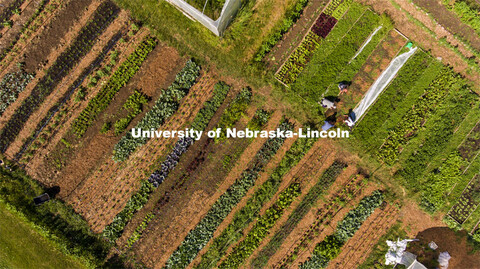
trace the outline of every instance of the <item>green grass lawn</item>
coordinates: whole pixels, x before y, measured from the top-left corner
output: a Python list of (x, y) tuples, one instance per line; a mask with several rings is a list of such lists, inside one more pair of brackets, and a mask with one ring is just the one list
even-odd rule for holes
[(33, 268), (49, 268), (47, 269), (59, 268), (63, 269), (68, 268), (86, 268), (72, 259), (66, 256), (58, 250), (49, 242), (19, 218), (10, 212), (8, 210), (3, 202), (0, 202), (0, 268), (24, 269)]

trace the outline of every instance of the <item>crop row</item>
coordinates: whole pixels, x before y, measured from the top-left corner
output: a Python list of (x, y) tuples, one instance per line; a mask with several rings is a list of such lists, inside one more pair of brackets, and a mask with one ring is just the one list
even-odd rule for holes
[[(24, 44), (27, 39), (34, 33), (36, 33), (43, 23), (47, 20), (48, 16), (47, 15), (56, 10), (60, 10), (65, 3), (63, 0), (42, 0), (34, 14), (29, 19), (22, 27), (20, 34), (16, 37), (14, 41), (9, 44), (0, 54), (0, 66), (4, 66), (10, 63), (14, 56), (13, 54), (18, 52), (22, 49), (20, 44)], [(6, 57), (10, 52), (10, 55), (7, 59)]]
[(290, 56), (278, 72), (275, 74), (276, 78), (287, 85), (295, 81), (298, 76), (302, 71), (304, 67), (309, 61), (312, 56), (314, 51), (320, 45), (321, 38), (313, 32), (309, 32), (305, 38), (301, 43)]
[(423, 181), (424, 185), (422, 195), (421, 205), (427, 212), (433, 213), (442, 207), (442, 205), (446, 202), (445, 197), (445, 193), (453, 187), (458, 181), (462, 172), (462, 168), (465, 164), (465, 162), (461, 156), (456, 152), (450, 154), (440, 167), (427, 175)]
[[(51, 134), (48, 128), (44, 131), (44, 128), (54, 119), (52, 125), (56, 125), (58, 121), (62, 118), (59, 116), (67, 110), (65, 106), (76, 91), (79, 94), (82, 90), (80, 86), (89, 74), (93, 72), (104, 59), (108, 53), (117, 43), (121, 36), (120, 31), (109, 40), (109, 41), (104, 47), (99, 55), (95, 59), (80, 75), (72, 84), (64, 94), (58, 103), (51, 107), (45, 116), (37, 125), (34, 132), (32, 132), (31, 136), (26, 139), (23, 144), (20, 151), (15, 156), (15, 160), (20, 160), (28, 148), (29, 150), (28, 155), (32, 156), (35, 149), (40, 147), (40, 145), (48, 143), (48, 139), (43, 142), (37, 140), (35, 144), (34, 141), (41, 135), (43, 130), (47, 137)], [(21, 161), (28, 161), (27, 159)]]
[(284, 212), (291, 204), (295, 199), (295, 198), (301, 194), (300, 183), (294, 182), (287, 187), (279, 196), (276, 202), (269, 208), (266, 211), (261, 217), (259, 217), (257, 222), (242, 241), (237, 245), (220, 265), (219, 268), (238, 268), (254, 251), (260, 244), (263, 239), (268, 235), (270, 230), (280, 218)]
[[(386, 121), (391, 119), (393, 112), (399, 110), (404, 110), (403, 106), (408, 103), (405, 96), (409, 97), (421, 94), (420, 89), (423, 93), (424, 88), (416, 87), (412, 87), (419, 79), (423, 78), (423, 74), (432, 62), (434, 60), (424, 52), (419, 50), (413, 55), (399, 71), (396, 77), (378, 98), (376, 102), (371, 107), (366, 115), (357, 125), (355, 129), (354, 135), (361, 143), (370, 148), (379, 148), (381, 144), (379, 144), (378, 132), (381, 127)], [(419, 90), (414, 92), (414, 88)]]
[[(181, 100), (195, 83), (200, 74), (200, 66), (191, 60), (189, 60), (181, 71), (177, 75), (174, 82), (165, 90), (163, 91), (153, 107), (149, 110), (135, 128), (142, 130), (158, 129), (163, 123), (177, 111)], [(114, 147), (113, 154), (113, 159), (116, 161), (124, 161), (139, 147), (143, 145), (148, 141), (147, 137), (134, 138), (131, 132), (127, 132)]]
[[(289, 57), (282, 67), (278, 71), (275, 76), (283, 83), (288, 85), (295, 81), (298, 76), (302, 71), (304, 67), (309, 61), (321, 41), (321, 39), (326, 37), (337, 23), (338, 19), (330, 15), (342, 12), (342, 16), (353, 1), (347, 0), (343, 2), (339, 1), (333, 1), (329, 4), (324, 12), (318, 18), (302, 42)], [(337, 9), (341, 9), (342, 10), (335, 13)]]
[(322, 13), (313, 25), (311, 29), (312, 32), (321, 37), (324, 38), (328, 35), (337, 22), (337, 19), (324, 13)]
[(235, 124), (239, 120), (244, 116), (247, 109), (251, 101), (252, 94), (251, 89), (247, 87), (241, 90), (239, 94), (237, 94), (235, 98), (229, 105), (225, 110), (216, 127), (221, 129), (220, 135), (214, 139), (216, 143), (222, 141), (226, 139), (226, 133), (228, 128), (232, 128)]
[(332, 16), (334, 12), (345, 0), (332, 0), (329, 4), (325, 9), (323, 12), (324, 13), (330, 16)]
[(353, 1), (354, 0), (343, 0), (341, 4), (339, 4), (337, 8), (335, 8), (331, 14), (327, 14), (330, 15), (336, 19), (339, 20), (348, 9)]
[(475, 125), (475, 126), (467, 136), (464, 142), (460, 145), (458, 149), (462, 157), (467, 160), (471, 160), (477, 155), (480, 150), (480, 122)]
[(253, 59), (257, 62), (261, 62), (262, 60), (273, 48), (276, 45), (295, 23), (300, 17), (305, 7), (309, 1), (307, 0), (301, 0), (296, 3), (293, 8), (286, 13), (284, 18), (273, 31), (273, 32), (269, 34), (268, 39), (263, 42), (258, 51), (255, 55)]
[(9, 24), (9, 20), (15, 13), (19, 13), (20, 11), (19, 9), (21, 6), (25, 1), (26, 0), (14, 0), (11, 4), (6, 7), (0, 15), (0, 30), (1, 30), (7, 25), (11, 26), (13, 25)]
[(335, 258), (340, 252), (342, 247), (355, 233), (359, 229), (363, 223), (374, 211), (377, 208), (383, 203), (384, 195), (379, 190), (375, 191), (369, 196), (363, 198), (355, 209), (349, 211), (342, 221), (338, 223), (334, 234), (328, 236), (321, 242), (317, 244), (311, 257), (305, 262), (300, 265), (300, 268), (304, 269), (315, 268), (325, 268), (331, 260)]
[(429, 134), (422, 143), (422, 146), (408, 157), (402, 164), (403, 169), (399, 172), (407, 181), (408, 185), (414, 185), (417, 180), (423, 173), (431, 159), (443, 150), (454, 133), (457, 128), (475, 103), (476, 96), (470, 91), (470, 87), (465, 85), (459, 89), (455, 88), (451, 88), (450, 94), (447, 95), (435, 113), (430, 119), (425, 126), (425, 132)]
[(386, 163), (386, 164), (391, 165), (395, 162), (401, 148), (418, 130), (423, 124), (427, 117), (429, 117), (437, 104), (442, 102), (445, 96), (451, 88), (456, 88), (459, 84), (463, 86), (463, 79), (449, 68), (445, 67), (437, 77), (429, 86), (421, 97), (416, 101), (411, 110), (408, 111), (394, 129), (389, 132), (388, 136), (379, 150), (378, 157)]
[(480, 177), (477, 173), (462, 193), (462, 194), (455, 205), (451, 209), (448, 214), (449, 215), (460, 224), (463, 224), (470, 215), (473, 212), (480, 202)]
[[(159, 177), (162, 175), (167, 175), (171, 170), (157, 170), (151, 174), (148, 180), (142, 181), (139, 191), (131, 197), (122, 211), (113, 219), (112, 223), (105, 227), (103, 234), (105, 237), (111, 241), (115, 241), (122, 234), (124, 229), (127, 224), (133, 217), (134, 213), (141, 209), (147, 202), (156, 185), (158, 186), (165, 178)], [(214, 115), (225, 99), (231, 87), (222, 82), (218, 82), (214, 87), (213, 96), (206, 102), (193, 121), (192, 126), (196, 130), (204, 130)], [(178, 141), (174, 148), (178, 148), (186, 143), (183, 141)], [(168, 168), (173, 167), (169, 164)], [(162, 163), (163, 166), (168, 165)]]
[(52, 66), (47, 70), (45, 75), (38, 83), (22, 104), (0, 132), (0, 151), (4, 152), (7, 148), (14, 140), (30, 117), (46, 99), (53, 90), (75, 65), (77, 62), (89, 52), (100, 35), (105, 29), (114, 19), (120, 9), (110, 2), (104, 2), (97, 8), (92, 18), (82, 29), (71, 45), (60, 55)]
[(140, 225), (138, 226), (137, 227), (133, 233), (128, 239), (126, 245), (127, 248), (131, 248), (135, 242), (136, 242), (140, 239), (143, 232), (147, 227), (149, 222), (153, 219), (154, 215), (155, 214), (150, 213), (146, 215), (146, 216)]
[[(335, 79), (345, 68), (358, 50), (374, 29), (380, 17), (368, 9), (353, 25), (344, 25), (336, 24), (339, 26), (345, 26), (348, 30), (343, 37), (339, 35), (340, 42), (334, 40), (335, 47), (331, 48), (332, 43), (324, 41), (314, 54), (308, 67), (301, 75), (296, 83), (292, 85), (292, 89), (301, 95), (305, 99), (312, 102), (317, 102), (322, 94), (332, 83), (336, 83)], [(356, 17), (354, 14), (348, 14), (348, 19)], [(332, 32), (330, 35), (340, 33), (341, 31)], [(340, 30), (340, 28), (335, 28), (335, 30)]]
[(142, 93), (135, 89), (134, 93), (129, 96), (123, 106), (124, 110), (128, 111), (128, 115), (118, 120), (114, 124), (114, 135), (118, 135), (124, 132), (127, 128), (131, 121), (139, 114), (143, 111), (143, 105), (148, 104), (148, 97)]
[[(220, 196), (202, 220), (191, 230), (177, 249), (169, 258), (166, 265), (167, 268), (184, 268), (195, 258), (198, 253), (208, 242), (212, 238), (214, 233), (220, 224), (246, 194), (249, 189), (253, 186), (260, 173), (263, 169), (284, 143), (285, 138), (270, 138), (265, 142), (249, 164), (247, 169), (243, 171), (240, 177), (229, 187), (225, 193)], [(287, 120), (283, 120), (278, 127), (282, 130), (291, 130), (294, 126)]]
[(135, 50), (120, 66), (115, 72), (107, 83), (98, 93), (95, 97), (90, 100), (87, 106), (80, 114), (73, 124), (73, 130), (78, 136), (82, 136), (90, 125), (92, 125), (96, 118), (102, 111), (106, 109), (113, 99), (115, 95), (121, 88), (125, 86), (128, 82), (140, 68), (141, 65), (148, 55), (155, 47), (157, 43), (155, 38), (147, 36)]
[(480, 9), (480, 5), (472, 1), (462, 1), (442, 0), (446, 7), (451, 10), (457, 14), (461, 21), (470, 26), (478, 33), (480, 33), (480, 14), (479, 16)]
[(296, 260), (301, 251), (306, 249), (311, 241), (323, 231), (323, 229), (329, 225), (336, 214), (349, 202), (356, 197), (365, 182), (363, 181), (363, 177), (359, 175), (355, 175), (352, 180), (348, 182), (340, 189), (319, 209), (315, 212), (315, 220), (303, 234), (301, 238), (295, 244), (292, 251), (291, 251), (277, 264), (276, 268), (286, 268)]
[(23, 24), (19, 34), (16, 34), (9, 44), (0, 51), (0, 61), (4, 59), (7, 54), (11, 51), (20, 38), (22, 38), (24, 42), (25, 37), (23, 35), (26, 30), (27, 29), (31, 27), (31, 25), (35, 20), (42, 12), (48, 3), (48, 0), (42, 0), (38, 5), (38, 6), (33, 15)]
[(242, 237), (243, 231), (259, 214), (261, 209), (266, 202), (270, 200), (278, 190), (284, 176), (299, 162), (315, 143), (316, 139), (308, 138), (304, 139), (297, 139), (284, 156), (278, 165), (267, 180), (259, 187), (240, 210), (236, 212), (231, 223), (227, 227), (218, 237), (214, 239), (208, 250), (202, 257), (201, 263), (196, 268), (212, 268), (224, 255), (229, 246), (233, 244)]
[(0, 117), (10, 104), (14, 103), (20, 93), (24, 90), (28, 83), (32, 80), (34, 76), (22, 70), (18, 71), (9, 73), (4, 76), (0, 83)]
[(324, 171), (315, 184), (304, 197), (300, 203), (294, 210), (285, 222), (274, 235), (267, 245), (263, 248), (252, 262), (252, 266), (256, 268), (263, 268), (267, 263), (270, 257), (276, 253), (284, 241), (290, 234), (304, 217), (329, 188), (337, 178), (347, 165), (342, 162), (334, 161), (334, 163)]

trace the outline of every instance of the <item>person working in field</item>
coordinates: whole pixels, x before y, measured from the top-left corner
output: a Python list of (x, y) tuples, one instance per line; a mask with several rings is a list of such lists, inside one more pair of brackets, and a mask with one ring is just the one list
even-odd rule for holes
[(326, 108), (327, 110), (332, 109), (336, 109), (336, 106), (334, 102), (326, 98), (323, 98), (320, 103), (322, 107)]
[(344, 82), (341, 82), (338, 84), (339, 92), (340, 90), (339, 95), (344, 94), (348, 92), (348, 84)]

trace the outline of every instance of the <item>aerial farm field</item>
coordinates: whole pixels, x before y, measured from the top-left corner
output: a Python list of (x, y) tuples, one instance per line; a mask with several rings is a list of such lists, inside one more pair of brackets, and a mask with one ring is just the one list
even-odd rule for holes
[[(386, 240), (419, 239), (406, 247), (427, 268), (437, 268), (440, 253), (449, 252), (449, 268), (479, 268), (480, 258), (480, 1), (469, 0), (242, 0), (227, 29), (219, 37), (178, 9), (170, 1), (136, 0), (3, 0), (0, 7), (0, 268), (394, 268), (385, 264)], [(328, 125), (350, 133), (348, 138), (285, 137), (227, 138), (227, 129), (293, 132), (321, 129)], [(217, 137), (152, 138), (135, 136), (131, 128), (153, 131), (175, 130), (218, 131)], [(218, 24), (234, 0), (184, 1)], [(33, 198), (46, 193), (50, 200), (35, 205)], [(321, 105), (326, 99), (333, 102), (335, 110)], [(433, 240), (439, 248), (433, 250), (427, 245)], [(355, 122), (351, 127), (344, 123), (347, 117)]]

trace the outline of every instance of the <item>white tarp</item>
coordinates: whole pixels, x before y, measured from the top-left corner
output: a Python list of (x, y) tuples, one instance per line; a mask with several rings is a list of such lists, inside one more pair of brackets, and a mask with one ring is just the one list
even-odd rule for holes
[(385, 255), (386, 265), (394, 265), (402, 262), (402, 258), (404, 255), (407, 245), (408, 241), (409, 242), (415, 241), (411, 239), (405, 239), (403, 240), (397, 239), (397, 241), (391, 241), (387, 240), (386, 242), (389, 247), (389, 249)]
[(183, 0), (165, 0), (173, 5), (187, 16), (201, 23), (216, 35), (221, 37), (229, 24), (233, 19), (241, 6), (241, 0), (226, 0), (224, 5), (222, 9), (220, 17), (215, 21), (203, 14), (203, 12), (198, 10)]
[(449, 261), (451, 257), (448, 252), (441, 252), (438, 259), (439, 265), (441, 269), (447, 269), (448, 267)]
[(415, 47), (409, 51), (398, 56), (393, 60), (387, 68), (379, 77), (375, 82), (369, 89), (363, 98), (358, 105), (353, 111), (356, 115), (357, 121), (361, 119), (362, 116), (367, 110), (375, 101), (381, 93), (392, 80), (398, 72), (399, 70), (414, 53), (418, 49)]
[(378, 26), (374, 31), (368, 38), (357, 52), (350, 61), (349, 63), (355, 59), (364, 49), (370, 42), (375, 34), (384, 26)]

